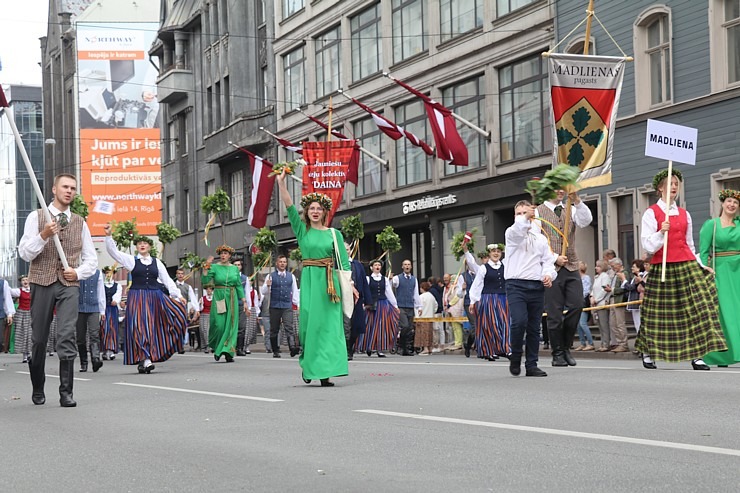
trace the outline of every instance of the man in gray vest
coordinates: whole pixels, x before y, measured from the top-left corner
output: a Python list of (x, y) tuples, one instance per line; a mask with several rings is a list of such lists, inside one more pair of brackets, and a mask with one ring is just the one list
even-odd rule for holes
[(402, 351), (402, 356), (415, 356), (415, 351), (413, 346), (414, 336), (413, 323), (416, 312), (421, 310), (422, 306), (417, 279), (411, 273), (412, 263), (407, 259), (402, 262), (402, 274), (391, 278), (400, 312), (399, 329), (400, 327), (400, 341), (399, 346)]
[(269, 291), (270, 301), (269, 311), (270, 323), (270, 343), (274, 358), (280, 358), (279, 335), (281, 324), (286, 333), (291, 357), (297, 355), (299, 351), (295, 339), (293, 305), (299, 305), (299, 293), (296, 280), (293, 274), (287, 271), (287, 256), (279, 255), (275, 263), (276, 270), (267, 276), (260, 291), (264, 297)]
[[(69, 207), (77, 191), (77, 181), (73, 175), (61, 174), (54, 178), (52, 190), (55, 199), (48, 207), (53, 220), (47, 223), (42, 210), (31, 212), (26, 219), (23, 236), (18, 247), (19, 255), (30, 264), (29, 279), (31, 286), (32, 348), (29, 366), (33, 388), (32, 400), (35, 405), (45, 404), (44, 392), (46, 348), (53, 313), (56, 307), (58, 327), (57, 353), (59, 358), (60, 400), (61, 407), (75, 407), (76, 403), (73, 398), (74, 361), (77, 355), (75, 332), (78, 313), (79, 281), (88, 278), (96, 271), (97, 257), (88, 227), (83, 218), (71, 212)], [(52, 239), (53, 235), (58, 235), (70, 268), (64, 269)]]
[[(552, 367), (576, 366), (576, 362), (569, 351), (577, 330), (583, 306), (582, 284), (579, 268), (579, 260), (575, 247), (575, 227), (584, 228), (590, 225), (593, 218), (590, 210), (574, 191), (569, 195), (573, 205), (566, 232), (566, 208), (562, 202), (566, 192), (558, 189), (556, 198), (548, 201), (536, 208), (535, 214), (559, 229), (556, 233), (552, 227), (538, 221), (541, 231), (547, 238), (552, 250), (557, 256), (556, 264), (557, 276), (552, 284), (552, 288), (545, 291), (545, 311), (547, 315), (547, 325), (553, 358)], [(563, 236), (567, 237), (567, 247), (563, 256)], [(563, 317), (563, 311), (567, 309), (567, 315)]]
[(90, 278), (79, 282), (79, 303), (76, 334), (78, 351), (80, 359), (80, 372), (87, 372), (88, 366), (87, 349), (88, 340), (92, 364), (93, 372), (97, 372), (103, 365), (100, 355), (100, 322), (105, 319), (106, 299), (103, 277), (98, 269)]
[(4, 330), (7, 324), (9, 330), (12, 323), (15, 310), (11, 295), (11, 289), (7, 282), (3, 279), (0, 279), (0, 353), (4, 351)]

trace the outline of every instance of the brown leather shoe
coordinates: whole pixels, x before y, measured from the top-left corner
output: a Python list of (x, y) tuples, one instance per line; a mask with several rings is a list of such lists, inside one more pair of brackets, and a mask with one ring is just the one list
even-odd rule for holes
[(610, 348), (603, 346), (595, 350), (597, 352), (608, 352)]
[(629, 352), (629, 349), (622, 346), (618, 346), (613, 349), (611, 349), (611, 352), (619, 353), (624, 352)]

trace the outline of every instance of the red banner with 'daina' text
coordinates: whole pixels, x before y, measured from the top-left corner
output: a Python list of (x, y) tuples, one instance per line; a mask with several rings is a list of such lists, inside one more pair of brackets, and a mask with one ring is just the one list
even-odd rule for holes
[(333, 205), (328, 217), (327, 225), (330, 225), (333, 218), (341, 203), (349, 166), (355, 152), (359, 152), (356, 148), (354, 140), (340, 140), (342, 141), (318, 142), (303, 142), (303, 158), (306, 162), (303, 174), (303, 195), (314, 192), (324, 193), (331, 198)]

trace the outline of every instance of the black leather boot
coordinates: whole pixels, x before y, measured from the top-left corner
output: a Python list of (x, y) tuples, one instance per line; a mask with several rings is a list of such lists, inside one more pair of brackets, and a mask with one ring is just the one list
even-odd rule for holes
[(32, 402), (36, 405), (43, 405), (45, 402), (44, 386), (45, 382), (45, 358), (42, 358), (40, 364), (33, 364), (33, 359), (28, 361), (29, 370), (32, 382)]
[(60, 360), (59, 372), (60, 384), (59, 388), (60, 398), (60, 403), (61, 407), (76, 407), (76, 403), (73, 399), (74, 360), (75, 359), (69, 360)]
[(83, 344), (78, 344), (78, 352), (80, 359), (80, 372), (87, 372), (88, 368), (87, 347)]
[(103, 362), (100, 357), (99, 347), (96, 343), (91, 343), (91, 350), (90, 352), (93, 372), (97, 372), (103, 365)]
[(569, 366), (565, 358), (565, 352), (563, 346), (563, 335), (562, 330), (549, 330), (549, 337), (552, 350), (552, 367), (565, 367)]
[(563, 356), (568, 366), (576, 366), (576, 361), (571, 354), (570, 349), (567, 348), (563, 350)]

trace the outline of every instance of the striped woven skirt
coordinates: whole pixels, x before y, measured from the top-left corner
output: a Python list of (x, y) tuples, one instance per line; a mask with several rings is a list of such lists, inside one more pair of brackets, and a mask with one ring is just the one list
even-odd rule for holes
[(719, 305), (713, 276), (702, 269), (698, 262), (690, 262), (670, 263), (666, 265), (666, 282), (661, 282), (662, 265), (653, 263), (647, 280), (641, 312), (641, 325), (635, 345), (636, 350), (649, 355), (654, 359), (670, 362), (677, 362), (700, 358), (710, 352), (727, 350), (719, 319)]
[(368, 310), (366, 313), (366, 329), (365, 333), (359, 336), (356, 347), (358, 352), (374, 351), (386, 351), (394, 346), (396, 339), (400, 315), (398, 310), (387, 300), (379, 300), (375, 310)]
[(199, 321), (200, 325), (201, 345), (202, 350), (208, 348), (208, 341), (210, 325), (210, 313), (202, 312)]
[(119, 310), (118, 306), (112, 306), (108, 305), (106, 308), (106, 314), (105, 323), (101, 326), (100, 333), (100, 337), (101, 351), (111, 351), (117, 354), (118, 350)]
[(134, 365), (148, 358), (153, 362), (165, 361), (183, 348), (182, 342), (187, 326), (186, 306), (172, 299), (160, 290), (137, 290), (129, 290), (126, 311), (126, 322), (124, 360), (125, 365)]
[(16, 354), (31, 353), (32, 341), (31, 316), (29, 310), (17, 310), (14, 319), (15, 332), (14, 341), (14, 351)]
[(496, 355), (507, 355), (511, 353), (510, 344), (509, 321), (506, 294), (483, 294), (480, 301), (476, 305), (476, 331), (475, 340), (477, 355), (484, 358)]
[(246, 319), (246, 345), (256, 344), (256, 337), (258, 324), (257, 323), (257, 308), (253, 307), (250, 310), (250, 315)]

